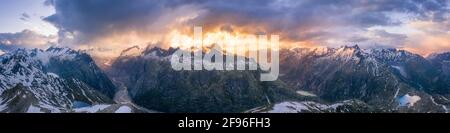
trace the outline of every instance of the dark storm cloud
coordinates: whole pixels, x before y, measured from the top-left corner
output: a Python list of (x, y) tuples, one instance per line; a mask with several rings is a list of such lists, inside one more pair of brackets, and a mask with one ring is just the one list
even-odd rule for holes
[(47, 2), (54, 6), (56, 10), (55, 14), (44, 19), (54, 24), (62, 32), (68, 31), (71, 32), (80, 32), (86, 40), (90, 37), (100, 36), (112, 32), (119, 32), (131, 28), (137, 30), (142, 29), (147, 25), (159, 14), (161, 14), (160, 9), (165, 6), (151, 1), (108, 0), (55, 0), (51, 2)]
[(382, 26), (389, 25), (397, 25), (402, 23), (389, 17), (389, 13), (394, 12), (407, 13), (417, 15), (419, 19), (431, 19), (444, 18), (449, 11), (448, 6), (445, 0), (374, 0), (370, 1), (358, 0), (299, 0), (280, 0), (276, 1), (270, 0), (247, 0), (244, 2), (236, 0), (210, 0), (202, 3), (203, 7), (210, 11), (207, 15), (199, 18), (198, 22), (208, 23), (210, 21), (218, 21), (214, 18), (226, 18), (219, 21), (231, 22), (241, 24), (260, 22), (265, 22), (274, 25), (282, 25), (275, 28), (279, 29), (283, 28), (290, 29), (293, 27), (304, 27), (316, 25), (322, 22), (330, 23), (337, 22), (342, 22), (347, 25), (358, 26), (362, 28), (368, 27), (376, 25)]
[[(131, 30), (139, 32), (152, 32), (152, 24), (158, 19), (172, 9), (176, 9), (186, 5), (193, 5), (199, 10), (207, 10), (192, 20), (186, 22), (186, 25), (200, 25), (207, 28), (221, 25), (224, 30), (232, 31), (233, 29), (231, 25), (239, 27), (250, 27), (251, 32), (259, 33), (278, 32), (291, 39), (304, 40), (312, 38), (328, 37), (335, 32), (340, 31), (323, 31), (323, 29), (332, 29), (338, 27), (350, 27), (354, 29), (358, 29), (365, 30), (370, 27), (377, 26), (399, 25), (403, 22), (389, 14), (396, 13), (401, 13), (410, 15), (419, 20), (448, 21), (449, 11), (448, 1), (444, 0), (366, 0), (316, 0), (194, 0), (190, 1), (178, 0), (141, 0), (137, 1), (123, 0), (48, 0), (45, 4), (54, 6), (56, 10), (55, 14), (44, 19), (59, 27), (60, 32), (78, 32), (77, 37), (85, 41), (107, 34)], [(259, 24), (264, 29), (251, 28), (251, 27)]]

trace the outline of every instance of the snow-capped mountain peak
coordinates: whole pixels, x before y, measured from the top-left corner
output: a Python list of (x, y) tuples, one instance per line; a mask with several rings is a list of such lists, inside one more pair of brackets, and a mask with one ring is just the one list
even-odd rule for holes
[(333, 53), (332, 57), (345, 60), (358, 59), (360, 57), (361, 57), (362, 52), (358, 45), (353, 45), (355, 46), (344, 46), (339, 48), (335, 50), (334, 55)]
[[(99, 102), (106, 102), (110, 101), (107, 97), (97, 91), (98, 85), (92, 83), (101, 81), (101, 74), (92, 75), (88, 72), (96, 72), (98, 68), (94, 67), (84, 67), (93, 65), (92, 61), (79, 62), (86, 59), (85, 54), (68, 48), (50, 48), (46, 50), (34, 49), (30, 50), (20, 49), (0, 56), (0, 96), (1, 97), (0, 105), (5, 107), (0, 112), (25, 112), (29, 111), (36, 112), (58, 112), (71, 110), (74, 101), (81, 101), (92, 104)], [(71, 65), (71, 63), (79, 65), (81, 67), (66, 68), (65, 64)], [(85, 77), (84, 79), (76, 74), (81, 71)], [(94, 77), (98, 77), (96, 81), (88, 82), (90, 79), (95, 80)], [(16, 105), (18, 101), (23, 101), (22, 104)], [(100, 82), (101, 86), (109, 86)], [(63, 71), (58, 71), (61, 69), (68, 69)], [(77, 64), (73, 62), (78, 61)], [(16, 97), (23, 97), (18, 99)]]

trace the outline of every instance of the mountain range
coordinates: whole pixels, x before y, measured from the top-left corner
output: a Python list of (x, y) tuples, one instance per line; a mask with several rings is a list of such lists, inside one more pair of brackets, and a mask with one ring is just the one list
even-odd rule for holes
[(419, 55), (402, 50), (392, 49), (361, 49), (357, 45), (353, 46), (346, 46), (338, 48), (321, 48), (309, 49), (299, 48), (282, 51), (280, 69), (283, 76), (280, 77), (285, 83), (297, 90), (311, 92), (327, 102), (337, 102), (347, 100), (359, 100), (376, 109), (376, 112), (447, 112), (448, 100), (450, 87), (449, 83), (448, 73), (445, 72), (448, 66), (448, 53), (438, 54), (427, 59)]
[[(102, 70), (98, 68), (93, 59), (87, 54), (81, 51), (77, 51), (67, 48), (52, 48), (45, 50), (36, 49), (30, 50), (20, 49), (0, 56), (0, 112), (7, 112), (18, 113), (23, 112), (38, 113), (71, 112), (96, 112), (104, 110), (116, 111), (122, 107), (114, 102), (113, 97), (116, 91), (116, 87), (113, 83)], [(126, 108), (131, 111), (135, 107), (124, 103), (122, 108)]]
[(136, 46), (125, 50), (107, 66), (99, 67), (93, 58), (84, 51), (53, 47), (46, 50), (34, 49), (30, 50), (20, 49), (0, 55), (0, 112), (195, 112), (248, 112), (255, 113), (340, 112), (448, 112), (447, 108), (450, 104), (450, 53), (433, 54), (425, 57), (403, 50), (393, 49), (362, 49), (355, 45), (336, 48), (301, 48), (281, 49), (280, 54), (280, 76), (278, 80), (270, 82), (259, 81), (259, 70), (251, 71), (174, 71), (170, 65), (170, 57), (178, 48), (163, 49), (156, 47), (140, 48)]

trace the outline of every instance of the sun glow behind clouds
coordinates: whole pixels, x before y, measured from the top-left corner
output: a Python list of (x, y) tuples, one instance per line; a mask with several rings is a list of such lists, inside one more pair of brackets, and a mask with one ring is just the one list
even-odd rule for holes
[[(122, 50), (137, 45), (143, 48), (149, 45), (168, 48), (169, 46), (187, 48), (191, 47), (192, 30), (194, 25), (204, 27), (203, 36), (205, 46), (210, 46), (218, 40), (224, 40), (230, 42), (239, 42), (239, 37), (250, 35), (280, 35), (280, 48), (305, 47), (319, 47), (324, 46), (335, 47), (357, 44), (363, 48), (385, 47), (405, 49), (424, 55), (433, 52), (450, 51), (449, 37), (450, 38), (449, 22), (450, 1), (439, 1), (435, 0), (423, 1), (393, 0), (362, 1), (358, 0), (340, 1), (305, 0), (283, 0), (273, 1), (253, 0), (237, 1), (239, 0), (183, 1), (172, 0), (158, 1), (149, 0), (134, 2), (130, 2), (126, 0), (94, 0), (97, 2), (91, 2), (87, 0), (51, 0), (44, 14), (40, 11), (11, 11), (18, 6), (11, 6), (0, 5), (4, 11), (2, 15), (13, 14), (12, 18), (18, 20), (22, 13), (27, 12), (30, 17), (26, 23), (30, 23), (28, 28), (41, 34), (58, 34), (60, 46), (85, 49), (97, 49), (101, 55), (118, 56)], [(36, 23), (33, 19), (44, 19), (45, 23), (49, 22), (58, 28), (47, 27), (40, 22)], [(36, 0), (10, 1), (17, 3), (36, 2)], [(6, 31), (21, 22), (14, 24), (6, 24)], [(32, 17), (37, 12), (40, 17)], [(174, 40), (183, 41), (178, 43)], [(36, 3), (43, 3), (40, 0)]]
[(185, 49), (186, 50), (194, 50), (200, 48), (195, 44), (202, 44), (202, 49), (207, 48), (218, 47), (230, 53), (236, 54), (236, 50), (243, 50), (247, 52), (253, 50), (270, 49), (270, 46), (268, 49), (265, 44), (270, 43), (271, 35), (255, 35), (246, 33), (236, 32), (222, 31), (218, 30), (206, 32), (201, 34), (201, 40), (193, 40), (195, 39), (193, 34), (183, 34), (178, 31), (174, 30), (169, 35), (170, 40), (168, 41), (169, 47)]

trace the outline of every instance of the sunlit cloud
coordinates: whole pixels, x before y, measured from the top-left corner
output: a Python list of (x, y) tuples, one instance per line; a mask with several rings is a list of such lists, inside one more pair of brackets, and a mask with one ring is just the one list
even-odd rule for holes
[(49, 16), (44, 19), (56, 26), (59, 31), (59, 43), (66, 46), (90, 49), (99, 49), (103, 55), (114, 56), (124, 49), (133, 46), (140, 46), (153, 45), (167, 48), (174, 37), (191, 37), (194, 25), (203, 27), (203, 32), (207, 39), (229, 35), (280, 35), (281, 47), (287, 48), (294, 47), (318, 47), (323, 46), (334, 47), (357, 44), (364, 48), (387, 47), (406, 49), (422, 54), (450, 50), (448, 42), (449, 30), (449, 2), (444, 0), (415, 1), (411, 0), (386, 0), (370, 1), (348, 0), (337, 1), (333, 0), (248, 0), (244, 1), (236, 0), (220, 0), (204, 1), (200, 0), (188, 1), (181, 1), (173, 0), (161, 1), (147, 0), (143, 1), (111, 0), (82, 1), (64, 0), (48, 0), (46, 4), (55, 7), (55, 14)]
[(439, 22), (425, 21), (419, 21), (410, 23), (408, 26), (415, 29), (420, 32), (414, 32), (416, 33), (409, 34), (409, 38), (406, 43), (404, 49), (424, 55), (428, 55), (435, 52), (443, 52), (450, 51), (450, 27), (448, 19), (447, 21), (438, 23)]
[(0, 33), (0, 49), (8, 51), (14, 50), (18, 48), (29, 48), (27, 49), (38, 48), (45, 49), (57, 43), (57, 37), (55, 36), (46, 36), (30, 30), (23, 30), (25, 31), (14, 33)]

